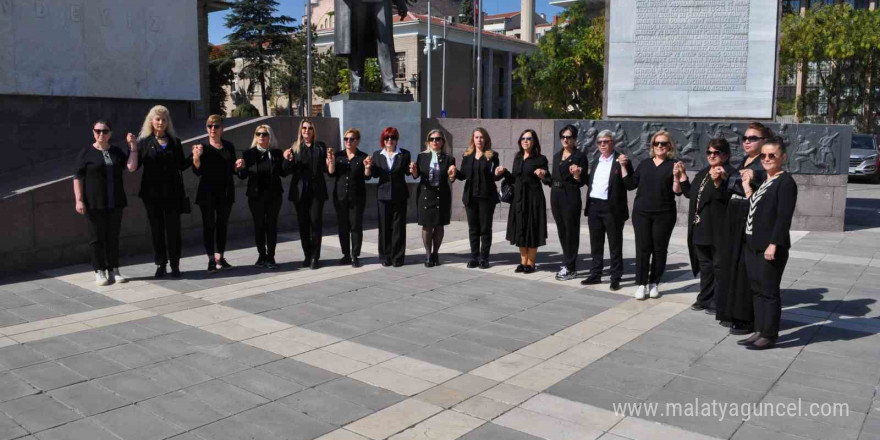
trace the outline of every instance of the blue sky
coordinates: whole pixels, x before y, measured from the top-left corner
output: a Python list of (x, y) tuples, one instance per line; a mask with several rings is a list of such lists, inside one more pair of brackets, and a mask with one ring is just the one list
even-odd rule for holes
[[(225, 42), (229, 31), (225, 26), (225, 18), (226, 11), (209, 14), (209, 41), (214, 44)], [(483, 0), (486, 13), (493, 14), (518, 10), (520, 6), (520, 0)], [(304, 0), (279, 0), (279, 13), (293, 17), (299, 21), (300, 17), (304, 14)], [(563, 12), (561, 8), (549, 5), (549, 0), (536, 0), (536, 12), (547, 14), (548, 20), (553, 16)]]

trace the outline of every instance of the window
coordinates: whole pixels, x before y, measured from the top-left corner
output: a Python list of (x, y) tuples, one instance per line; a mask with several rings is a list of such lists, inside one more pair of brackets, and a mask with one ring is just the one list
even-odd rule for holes
[(398, 52), (395, 54), (396, 58), (396, 62), (397, 66), (396, 73), (396, 80), (407, 80), (406, 57), (406, 52)]

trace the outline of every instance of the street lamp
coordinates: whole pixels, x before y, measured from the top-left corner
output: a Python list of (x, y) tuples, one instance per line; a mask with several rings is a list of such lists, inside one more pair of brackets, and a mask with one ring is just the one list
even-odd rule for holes
[(419, 74), (413, 73), (415, 74), (411, 74), (411, 77), (409, 81), (410, 85), (410, 89), (414, 91), (418, 99), (420, 100), (421, 96), (420, 97), (419, 82)]

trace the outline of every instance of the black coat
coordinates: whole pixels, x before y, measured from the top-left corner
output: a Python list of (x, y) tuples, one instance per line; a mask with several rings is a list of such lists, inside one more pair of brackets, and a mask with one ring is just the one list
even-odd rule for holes
[(335, 154), (335, 172), (329, 175), (335, 177), (333, 196), (335, 201), (350, 201), (363, 203), (366, 197), (365, 180), (366, 180), (364, 162), (368, 155), (361, 150), (357, 150), (350, 161), (344, 148)]
[[(784, 172), (772, 181), (765, 189), (763, 195), (760, 188), (753, 193), (750, 200), (754, 205), (749, 209), (752, 214), (752, 234), (746, 238), (747, 244), (753, 250), (761, 251), (765, 249), (772, 243), (779, 248), (791, 248), (791, 242), (789, 233), (797, 199), (797, 185), (790, 173)], [(750, 225), (747, 221), (747, 230)]]
[(161, 205), (179, 209), (185, 196), (185, 190), (181, 172), (192, 165), (191, 158), (185, 157), (180, 140), (174, 136), (169, 136), (167, 146), (163, 151), (154, 135), (138, 141), (138, 168), (143, 168), (139, 197), (147, 204)]
[[(328, 200), (328, 195), (324, 176), (327, 171), (326, 158), (326, 145), (320, 141), (315, 141), (312, 147), (301, 146), (300, 151), (294, 154), (293, 162), (284, 160), (283, 166), (286, 172), (292, 176), (288, 198), (292, 203), (298, 203), (304, 191), (310, 191), (315, 200), (324, 201)], [(312, 151), (311, 148), (317, 148), (317, 151)], [(306, 157), (307, 153), (312, 156)]]
[(503, 173), (505, 178), (513, 180), (514, 196), (509, 211), (506, 238), (513, 246), (534, 248), (546, 244), (547, 230), (546, 205), (543, 189), (542, 182), (534, 172), (538, 169), (548, 170), (548, 162), (545, 156), (541, 155), (531, 156), (525, 160), (521, 155), (517, 154), (512, 167)]
[[(611, 171), (609, 175), (608, 194), (608, 198), (609, 210), (614, 219), (622, 224), (629, 218), (629, 212), (627, 194), (627, 189), (622, 175), (620, 163), (616, 161), (619, 155), (617, 152), (613, 152)], [(589, 217), (589, 205), (590, 207), (589, 195), (592, 188), (592, 177), (596, 175), (596, 170), (598, 166), (598, 157), (591, 166), (589, 174), (590, 178), (587, 181), (587, 198), (584, 209), (584, 215)], [(632, 164), (628, 162), (626, 168), (628, 175), (634, 174)]]
[(410, 153), (405, 149), (400, 148), (400, 153), (396, 155), (391, 168), (389, 169), (385, 156), (381, 154), (382, 150), (378, 150), (372, 154), (371, 174), (370, 178), (379, 178), (377, 189), (377, 200), (382, 201), (387, 201), (399, 203), (405, 202), (409, 198), (409, 193), (406, 181), (406, 176), (411, 174), (409, 170), (411, 159)]
[(235, 198), (235, 190), (233, 178), (236, 159), (236, 152), (233, 143), (221, 139), (222, 147), (219, 151), (208, 143), (201, 143), (203, 153), (200, 158), (200, 167), (193, 166), (193, 171), (195, 175), (200, 177), (195, 200), (196, 205), (209, 202), (226, 203), (233, 203)]
[[(699, 207), (697, 203), (700, 185), (711, 168), (707, 166), (697, 173), (693, 180), (681, 183), (683, 195), (689, 199), (687, 243), (689, 250), (690, 261), (694, 276), (699, 275), (699, 264), (695, 245), (693, 241), (694, 229), (694, 221), (697, 214), (712, 225), (712, 241), (716, 246), (720, 254), (726, 258), (729, 247), (729, 236), (727, 220), (728, 205), (731, 194), (728, 189), (728, 180), (722, 181), (717, 189), (710, 177), (699, 199)], [(729, 177), (737, 173), (736, 169), (729, 164), (725, 164), (724, 168)]]
[(267, 159), (270, 164), (270, 172), (268, 185), (261, 185), (260, 177), (257, 172), (257, 164), (260, 160), (260, 154), (257, 148), (251, 148), (243, 152), (242, 157), (245, 164), (243, 168), (237, 172), (240, 179), (248, 179), (246, 194), (247, 198), (259, 198), (266, 194), (270, 197), (280, 197), (284, 192), (281, 178), (287, 175), (283, 166), (284, 161), (283, 152), (279, 149), (269, 149), (267, 152)]
[(477, 179), (474, 178), (477, 171), (475, 153), (472, 154), (463, 156), (460, 168), (457, 169), (456, 175), (456, 179), (465, 181), (465, 185), (463, 189), (462, 199), (463, 205), (468, 205), (475, 192), (480, 191), (486, 194), (496, 203), (500, 202), (497, 188), (494, 182), (503, 178), (503, 176), (496, 176), (494, 170), (498, 167), (500, 162), (497, 153), (494, 153), (491, 159), (488, 159), (489, 165), (486, 169), (486, 173), (481, 181), (482, 188), (476, 188), (474, 183)]
[(111, 170), (113, 193), (108, 195), (108, 178), (107, 174), (108, 168), (105, 164), (103, 153), (93, 146), (86, 147), (77, 157), (74, 173), (74, 178), (81, 181), (83, 186), (83, 202), (87, 209), (108, 209), (112, 198), (112, 206), (116, 209), (127, 207), (127, 200), (124, 188), (123, 177), (128, 158), (128, 153), (115, 146), (111, 145), (107, 150), (113, 163)]
[(417, 190), (417, 215), (418, 223), (423, 226), (433, 227), (450, 224), (451, 215), (452, 186), (448, 174), (450, 167), (455, 165), (455, 158), (443, 152), (438, 153), (439, 187), (431, 187), (429, 181), (429, 175), (432, 156), (431, 152), (422, 152), (417, 156), (416, 163), (419, 179)]

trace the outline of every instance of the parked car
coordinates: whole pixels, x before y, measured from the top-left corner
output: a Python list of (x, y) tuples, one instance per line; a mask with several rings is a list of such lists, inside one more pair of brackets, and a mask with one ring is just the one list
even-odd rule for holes
[(853, 178), (866, 178), (873, 183), (880, 183), (880, 147), (877, 136), (866, 134), (852, 134), (852, 141), (849, 165), (849, 176)]

